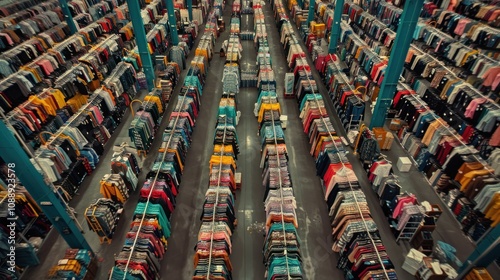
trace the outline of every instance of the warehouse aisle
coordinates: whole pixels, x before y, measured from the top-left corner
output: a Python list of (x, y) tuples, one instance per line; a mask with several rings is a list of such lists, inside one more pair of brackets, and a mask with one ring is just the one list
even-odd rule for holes
[[(84, 214), (85, 210), (92, 201), (102, 197), (100, 193), (100, 180), (106, 174), (110, 173), (112, 154), (112, 146), (119, 145), (124, 142), (131, 143), (128, 133), (128, 128), (133, 118), (129, 111), (127, 111), (121, 123), (118, 127), (105, 147), (105, 152), (100, 158), (99, 164), (92, 174), (86, 178), (80, 187), (78, 195), (68, 204), (76, 210), (77, 217), (85, 232), (84, 236), (98, 257), (99, 262), (98, 279), (107, 279), (109, 271), (114, 264), (114, 255), (120, 252), (125, 240), (125, 234), (128, 230), (139, 197), (139, 192), (131, 193), (129, 198), (124, 206), (124, 210), (117, 227), (111, 244), (100, 244), (97, 234), (89, 230), (85, 220)], [(38, 254), (41, 262), (38, 266), (29, 268), (21, 279), (39, 279), (47, 274), (51, 267), (55, 265), (59, 259), (63, 257), (65, 252), (68, 247), (63, 238), (55, 231), (51, 231), (44, 241), (45, 246), (43, 246)], [(153, 163), (157, 153), (156, 153), (162, 142), (161, 137), (157, 137), (154, 141), (150, 152), (143, 161), (143, 165), (148, 169), (143, 169), (139, 177), (138, 190), (145, 181), (145, 177)], [(168, 117), (171, 113), (176, 102), (181, 86), (177, 86), (174, 91), (171, 97), (171, 101), (168, 105), (164, 115), (165, 117), (162, 121), (158, 130), (158, 135), (161, 135), (160, 131), (164, 131), (168, 123)], [(181, 73), (178, 85), (182, 85), (188, 69), (184, 69)], [(186, 65), (189, 65), (195, 53), (193, 48), (188, 56)], [(203, 33), (203, 28), (200, 28), (199, 33), (194, 45), (197, 46)], [(137, 94), (135, 99), (141, 99), (148, 92), (144, 90)], [(140, 105), (134, 105), (136, 109)]]
[[(238, 226), (234, 233), (232, 241), (233, 245), (233, 251), (231, 258), (234, 279), (263, 279), (265, 270), (262, 260), (262, 250), (264, 241), (262, 227), (265, 222), (265, 216), (263, 200), (264, 194), (264, 188), (262, 184), (262, 172), (259, 167), (261, 146), (258, 131), (258, 123), (253, 111), (255, 102), (258, 96), (258, 90), (254, 88), (241, 88), (237, 98), (237, 108), (242, 113), (237, 129), (241, 154), (238, 157), (238, 170), (242, 175), (242, 189), (237, 193), (236, 208), (237, 212)], [(256, 52), (253, 41), (242, 41), (243, 55), (240, 65), (242, 71), (255, 68), (256, 58)], [(253, 15), (241, 15), (241, 31), (253, 30)]]
[[(200, 228), (200, 217), (209, 180), (209, 161), (213, 151), (213, 140), (219, 102), (222, 92), (222, 84), (220, 80), (222, 74), (225, 58), (220, 58), (217, 52), (211, 61), (201, 99), (201, 109), (197, 121), (196, 127), (192, 136), (192, 142), (187, 156), (179, 194), (176, 199), (177, 205), (171, 219), (172, 234), (168, 241), (168, 249), (162, 261), (161, 279), (191, 279), (194, 272), (193, 258), (195, 253), (194, 249), (198, 240), (197, 236)], [(229, 38), (229, 27), (217, 38), (214, 50), (220, 50), (223, 41)], [(230, 13), (231, 7), (227, 3), (224, 13), (224, 19), (227, 28), (230, 21)]]
[(316, 176), (315, 163), (309, 152), (310, 145), (307, 138), (302, 129), (302, 125), (299, 118), (299, 111), (296, 99), (283, 99), (284, 83), (284, 76), (288, 69), (283, 48), (280, 42), (280, 36), (275, 24), (272, 8), (266, 1), (263, 6), (270, 45), (270, 51), (277, 82), (277, 90), (283, 114), (288, 116), (288, 123), (285, 132), (285, 140), (290, 158), (289, 166), (297, 202), (297, 214), (299, 226), (298, 232), (301, 240), (301, 250), (303, 261), (303, 268), (307, 279), (344, 279), (343, 273), (336, 268), (338, 256), (332, 252), (331, 228), (320, 179)]

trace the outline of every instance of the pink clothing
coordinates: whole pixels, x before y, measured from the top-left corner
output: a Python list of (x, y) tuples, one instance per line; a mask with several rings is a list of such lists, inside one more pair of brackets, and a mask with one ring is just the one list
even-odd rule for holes
[(488, 100), (484, 98), (474, 98), (469, 104), (464, 115), (469, 118), (473, 118), (474, 116), (474, 114), (479, 104), (482, 104), (486, 102)]
[(483, 84), (485, 86), (491, 86), (495, 80), (498, 74), (500, 74), (500, 67), (493, 67), (486, 71), (482, 78), (484, 79)]

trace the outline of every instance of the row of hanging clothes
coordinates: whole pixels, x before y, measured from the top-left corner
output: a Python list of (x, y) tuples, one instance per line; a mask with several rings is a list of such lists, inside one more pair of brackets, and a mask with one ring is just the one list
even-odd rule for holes
[(187, 66), (187, 61), (186, 63), (187, 56), (189, 53), (190, 49), (186, 43), (184, 42), (180, 42), (177, 46), (173, 46), (169, 49), (168, 56), (168, 60), (172, 62), (174, 62), (178, 64), (181, 70), (184, 70)]
[(351, 2), (346, 2), (344, 5), (344, 12), (348, 14), (351, 20), (351, 26), (361, 37), (364, 41), (374, 49), (381, 48), (381, 50), (376, 52), (383, 56), (388, 56), (397, 33), (391, 29), (382, 21), (378, 19), (372, 14), (365, 11), (359, 6)]
[(103, 81), (103, 85), (114, 93), (115, 97), (123, 96), (127, 96), (126, 98), (130, 100), (133, 99), (138, 91), (137, 74), (132, 64), (124, 62), (119, 62), (112, 71), (107, 78)]
[(285, 47), (285, 52), (287, 55), (287, 61), (289, 69), (294, 69), (296, 61), (300, 60), (299, 57), (305, 57), (305, 52), (301, 48), (299, 44), (298, 36), (296, 35), (290, 22), (286, 22), (282, 24), (280, 32), (280, 41)]
[(365, 111), (365, 103), (362, 98), (363, 98), (362, 94), (352, 86), (347, 76), (342, 71), (338, 63), (332, 62), (329, 66), (328, 72), (326, 76), (326, 84), (329, 89), (329, 95), (338, 114), (344, 128), (348, 132), (351, 130), (356, 130), (364, 119)]
[(461, 72), (460, 76), (464, 76), (472, 84), (476, 84), (475, 80), (478, 80), (484, 78), (486, 70), (490, 69), (491, 67), (500, 68), (500, 63), (496, 60), (481, 53), (477, 50), (453, 38), (446, 33), (436, 28), (431, 26), (426, 22), (419, 22), (413, 35), (414, 40), (422, 43), (423, 48), (427, 49), (436, 56), (449, 64), (460, 68), (456, 70)]
[(233, 93), (238, 95), (241, 82), (241, 75), (239, 62), (241, 55), (242, 49), (240, 39), (238, 34), (232, 34), (229, 39), (229, 42), (227, 46), (226, 56), (226, 60), (222, 74), (223, 92), (228, 94)]
[(64, 278), (85, 279), (95, 279), (97, 274), (98, 266), (98, 262), (97, 258), (92, 251), (85, 249), (67, 249), (63, 258), (57, 261), (57, 265), (54, 265), (49, 271), (46, 276), (46, 279), (52, 279), (52, 280)]
[(128, 151), (122, 151), (118, 152), (115, 152), (111, 161), (111, 173), (104, 175), (100, 182), (100, 191), (104, 198), (109, 199), (115, 202), (123, 204), (129, 197), (132, 192), (136, 190), (138, 182), (138, 176), (141, 170), (139, 164), (136, 154)]
[[(498, 53), (494, 51), (499, 48), (498, 42), (494, 38), (499, 35), (499, 31), (493, 26), (495, 25), (490, 26), (483, 24), (483, 22), (475, 20), (469, 17), (447, 10), (435, 10), (431, 17), (436, 23), (436, 27), (449, 34), (457, 36), (463, 36), (468, 39), (467, 41), (472, 44), (477, 46), (484, 53), (493, 58), (498, 58)], [(490, 24), (495, 23), (495, 21), (490, 21)], [(499, 13), (497, 9), (497, 18)], [(493, 12), (493, 8), (489, 11)]]
[[(57, 1), (48, 1), (44, 3), (38, 3), (41, 5), (36, 5), (35, 7), (31, 6), (26, 7), (22, 9), (18, 10), (11, 14), (2, 16), (2, 20), (0, 20), (0, 24), (1, 28), (3, 28), (19, 24), (23, 21), (29, 19), (38, 15), (50, 15), (47, 21), (40, 22), (40, 26), (47, 28), (47, 24), (53, 19), (56, 20), (54, 14), (47, 13), (45, 12), (56, 10), (58, 6)], [(57, 13), (61, 12), (59, 9)], [(5, 12), (4, 10), (1, 12)]]
[(137, 157), (137, 150), (130, 147), (126, 147), (122, 146), (112, 148), (114, 152), (111, 161), (111, 173), (104, 175), (100, 183), (100, 191), (104, 198), (109, 199), (117, 203), (123, 204), (129, 197), (132, 192), (136, 190), (138, 182), (138, 177), (141, 170), (141, 163)]
[[(461, 19), (465, 19), (469, 22), (476, 24), (485, 23), (492, 27), (499, 27), (498, 17), (500, 13), (497, 6), (477, 1), (463, 2), (459, 2), (458, 5), (450, 1), (434, 0), (429, 3), (433, 4), (426, 13), (427, 17), (431, 16), (437, 18), (443, 13), (453, 16), (448, 20), (457, 21)], [(497, 30), (495, 34), (499, 34)]]
[(152, 144), (158, 128), (160, 124), (168, 102), (160, 89), (156, 88), (151, 92), (145, 96), (133, 119), (129, 127), (129, 136), (137, 150), (144, 151), (149, 151)]
[[(50, 223), (36, 202), (21, 183), (17, 181), (15, 189), (15, 195), (13, 198), (15, 201), (15, 207), (13, 208), (14, 214), (12, 214), (18, 218), (15, 221), (16, 226), (15, 230), (18, 237), (22, 236), (27, 239), (34, 237), (44, 238), (51, 228)], [(2, 201), (1, 205), (7, 209), (7, 206), (9, 195), (6, 186), (0, 186), (0, 201)], [(1, 230), (7, 231), (8, 217), (13, 216), (11, 214), (7, 215), (7, 212), (1, 212), (4, 214), (0, 215), (1, 225)], [(3, 182), (8, 182), (7, 172), (1, 174)]]
[[(401, 139), (416, 138), (418, 143), (417, 147), (427, 148), (424, 150), (416, 150), (411, 154), (417, 159), (419, 159), (419, 169), (422, 171), (431, 166), (430, 159), (433, 154), (437, 161), (443, 164), (452, 147), (446, 147), (446, 149), (441, 149), (439, 145), (445, 142), (453, 143), (458, 142), (466, 143), (477, 148), (480, 152), (481, 157), (488, 158), (495, 147), (499, 146), (498, 139), (499, 132), (498, 125), (498, 121), (494, 118), (485, 124), (490, 125), (495, 131), (491, 137), (487, 137), (491, 134), (485, 134), (472, 125), (462, 121), (462, 118), (456, 116), (453, 111), (446, 112), (442, 114), (431, 110), (425, 100), (414, 94), (412, 95), (404, 95), (398, 103), (397, 108), (399, 117), (407, 123), (407, 126), (403, 127), (397, 135)], [(430, 153), (424, 156), (421, 152)], [(411, 144), (407, 146), (416, 149)], [(447, 138), (442, 138), (445, 136), (452, 136)]]
[[(12, 192), (8, 192), (6, 186), (0, 186), (0, 197), (1, 201), (0, 205), (4, 210), (0, 216), (1, 225), (0, 228), (0, 244), (2, 248), (0, 251), (0, 258), (5, 262), (8, 258), (11, 246), (16, 250), (16, 266), (12, 268), (6, 265), (0, 268), (0, 275), (3, 279), (16, 278), (28, 266), (34, 266), (39, 265), (40, 261), (37, 255), (37, 249), (51, 228), (51, 224), (34, 200), (23, 186), (17, 181), (14, 196), (12, 196)], [(11, 208), (14, 213), (8, 214), (7, 211), (9, 203), (15, 204), (14, 208)], [(10, 229), (6, 226), (14, 222), (15, 228)], [(11, 233), (15, 233), (14, 239), (8, 237)], [(24, 242), (29, 239), (30, 243)], [(10, 240), (14, 240), (15, 245)]]
[[(232, 279), (231, 273), (232, 267), (229, 258), (232, 249), (230, 238), (236, 226), (235, 195), (236, 186), (235, 177), (237, 156), (239, 152), (238, 140), (236, 132), (236, 122), (235, 93), (223, 93), (219, 105), (217, 125), (215, 131), (214, 142), (214, 151), (209, 164), (210, 180), (207, 192), (201, 217), (202, 223), (199, 233), (195, 256), (195, 273), (192, 279), (203, 279), (207, 277), (219, 277), (223, 279)], [(219, 248), (216, 252), (210, 248)]]
[(198, 45), (195, 52), (195, 56), (191, 62), (191, 66), (195, 66), (200, 70), (202, 75), (205, 76), (208, 69), (209, 64), (213, 56), (214, 51), (215, 39), (213, 33), (203, 34)]
[[(381, 240), (377, 226), (371, 217), (370, 212), (356, 175), (347, 157), (347, 151), (344, 147), (340, 138), (336, 134), (327, 112), (324, 100), (316, 88), (304, 94), (299, 103), (300, 117), (303, 125), (304, 131), (310, 140), (311, 146), (310, 152), (316, 161), (317, 173), (323, 180), (325, 191), (325, 200), (330, 210), (334, 243), (332, 250), (341, 254), (337, 268), (344, 270), (346, 279), (368, 279), (376, 275), (390, 279), (397, 279), (396, 272)], [(311, 83), (314, 79), (304, 74), (304, 79)], [(352, 257), (353, 262), (349, 261), (348, 257)]]
[(79, 186), (85, 177), (95, 169), (104, 150), (104, 145), (107, 143), (119, 122), (114, 116), (117, 111), (124, 111), (127, 106), (119, 106), (110, 92), (103, 90), (99, 90), (89, 97), (85, 104), (81, 108), (65, 121), (64, 125), (52, 133), (45, 131), (41, 132), (38, 137), (41, 139), (42, 145), (39, 149), (35, 151), (35, 159), (39, 164), (41, 170), (54, 185), (69, 199), (77, 192)]
[[(64, 18), (61, 8), (54, 6), (51, 9), (38, 14), (33, 14), (28, 11), (23, 11), (19, 13), (21, 21), (16, 22), (16, 19), (10, 19), (9, 24), (5, 25), (4, 21), (4, 28), (1, 30), (2, 32), (0, 48), (3, 51), (9, 49), (15, 45), (23, 42), (38, 34), (45, 36), (50, 34), (57, 30), (61, 30), (62, 25)], [(70, 35), (62, 33), (63, 37)], [(9, 20), (4, 18), (1, 20)], [(54, 35), (58, 36), (59, 34)]]
[[(157, 75), (158, 79), (157, 86), (161, 91), (163, 101), (164, 99), (168, 103), (173, 93), (173, 89), (177, 84), (180, 78), (180, 68), (178, 64), (174, 62), (168, 62), (164, 67), (160, 67), (161, 71), (160, 69)], [(193, 66), (187, 71), (191, 74), (186, 75), (185, 82), (186, 84), (186, 79), (192, 75), (191, 73), (199, 73), (199, 71)], [(196, 85), (201, 91), (202, 89), (201, 83), (199, 81), (203, 82), (202, 77), (197, 77), (199, 78), (192, 81), (197, 82)]]
[(224, 91), (219, 102), (217, 122), (213, 142), (213, 152), (210, 158), (208, 169), (210, 176), (200, 219), (202, 221), (198, 236), (198, 241), (195, 248), (194, 263), (195, 270), (192, 279), (204, 279), (208, 278), (227, 279), (232, 279), (232, 265), (229, 257), (232, 251), (231, 237), (237, 224), (235, 207), (236, 175), (236, 162), (239, 151), (238, 137), (236, 131), (236, 103), (235, 99), (237, 92), (228, 92)]
[[(231, 17), (230, 24), (230, 33), (233, 34), (240, 34), (241, 30), (241, 20), (239, 16), (238, 15), (234, 15)], [(236, 1), (233, 2), (233, 8), (236, 2)]]
[[(187, 153), (191, 143), (191, 137), (194, 127), (194, 122), (198, 114), (200, 103), (201, 90), (194, 90), (194, 86), (190, 86), (193, 90), (181, 90), (165, 130), (162, 134), (163, 143), (158, 151), (150, 172), (146, 176), (146, 180), (141, 188), (139, 201), (134, 212), (134, 217), (121, 252), (115, 258), (115, 265), (110, 272), (110, 279), (138, 279), (151, 280), (160, 278), (160, 267), (159, 263), (166, 251), (167, 239), (171, 235), (170, 217), (175, 208), (177, 194), (178, 194)], [(158, 105), (161, 101), (152, 94), (147, 97), (150, 103)]]
[(165, 14), (151, 30), (147, 33), (146, 38), (148, 45), (149, 53), (153, 55), (156, 54), (160, 55), (165, 53), (169, 46), (168, 39), (169, 32), (168, 21), (168, 14)]
[[(477, 201), (487, 205), (476, 207), (476, 197), (483, 187), (490, 184), (494, 186), (498, 181), (497, 170), (492, 166), (493, 162), (486, 162), (482, 159), (490, 157), (494, 152), (489, 144), (495, 138), (491, 140), (475, 134), (473, 127), (466, 125), (453, 125), (446, 116), (442, 118), (429, 108), (426, 103), (414, 94), (401, 95), (401, 100), (397, 103), (400, 110), (400, 114), (408, 125), (402, 128), (398, 135), (403, 145), (410, 153), (417, 163), (419, 170), (425, 172), (434, 187), (443, 195), (445, 203), (454, 212), (457, 219), (462, 225), (463, 231), (476, 241), (491, 227), (495, 212), (488, 213), (490, 200), (483, 200), (481, 196)], [(463, 145), (464, 143), (473, 144), (470, 146)], [(485, 183), (478, 178), (485, 179)], [(472, 147), (476, 146), (477, 150)]]
[[(81, 52), (82, 47), (96, 41), (98, 36), (114, 31), (116, 24), (116, 18), (112, 15), (108, 15), (84, 28), (82, 28), (75, 35), (68, 37), (68, 28), (65, 24), (60, 31), (55, 30), (51, 34), (41, 33), (36, 37), (34, 37), (22, 44), (4, 53), (0, 56), (0, 60), (6, 67), (2, 67), (1, 74), (7, 76), (19, 70), (22, 65), (29, 67), (28, 63), (37, 57), (45, 53), (50, 49), (49, 53), (54, 59), (61, 64), (69, 60)], [(45, 72), (51, 72), (48, 67), (43, 65)], [(51, 62), (54, 69), (58, 67), (56, 62)], [(37, 64), (41, 64), (39, 60)]]
[[(461, 109), (456, 112), (468, 118), (468, 115), (464, 113), (466, 107), (470, 101), (463, 104), (456, 102), (460, 100), (460, 95), (467, 91), (469, 94), (473, 94), (480, 98), (486, 93), (491, 91), (495, 92), (500, 90), (500, 78), (496, 76), (500, 73), (500, 68), (493, 65), (473, 62), (475, 63), (471, 67), (476, 68), (474, 73), (478, 77), (470, 76), (466, 78), (462, 78), (454, 73), (448, 68), (431, 57), (418, 48), (412, 47), (409, 51), (406, 60), (406, 68), (409, 70), (404, 72), (404, 76), (409, 78), (408, 80), (419, 94), (422, 95), (428, 90), (433, 91), (435, 96), (442, 100), (447, 104), (454, 108)], [(420, 81), (420, 77), (428, 81)], [(465, 105), (465, 108), (461, 107)]]
[[(52, 88), (49, 88), (36, 95), (31, 95), (28, 100), (20, 104), (7, 114), (7, 121), (12, 124), (25, 141), (35, 147), (38, 146), (38, 134), (43, 131), (55, 132), (75, 113), (86, 103), (90, 90), (85, 84), (91, 81), (94, 76), (89, 66), (82, 64), (78, 64), (58, 77)], [(113, 111), (115, 120), (119, 121), (122, 110)], [(21, 79), (15, 81), (19, 86), (24, 85)], [(114, 106), (112, 99), (106, 99), (110, 106)], [(124, 107), (120, 99), (117, 103)]]
[(359, 134), (357, 137), (358, 141), (355, 143), (354, 148), (359, 154), (359, 159), (363, 162), (365, 167), (370, 168), (374, 160), (380, 156), (380, 146), (374, 133), (367, 127), (363, 125), (360, 129)]
[(39, 3), (35, 0), (24, 0), (16, 2), (3, 5), (0, 9), (0, 15), (4, 18), (17, 13), (23, 10), (30, 9), (31, 13), (34, 14), (41, 13), (45, 11), (49, 10), (56, 5), (57, 7), (57, 1), (53, 0), (44, 2), (45, 3)]
[[(500, 183), (498, 175), (500, 174), (498, 167), (490, 158), (486, 161), (481, 158), (477, 150), (472, 149), (467, 146), (457, 146), (451, 153), (440, 169), (429, 179), (438, 192), (444, 194), (444, 202), (454, 214), (457, 220), (461, 223), (463, 232), (469, 236), (474, 240), (478, 240), (491, 228), (497, 226), (500, 221), (498, 218), (498, 211), (497, 207), (499, 198), (499, 187)], [(493, 154), (492, 159), (498, 158), (498, 149)]]
[(217, 277), (221, 279), (232, 279), (231, 273), (232, 267), (229, 257), (232, 250), (231, 237), (237, 224), (235, 206), (235, 196), (236, 184), (235, 179), (236, 167), (236, 160), (239, 152), (235, 124), (232, 119), (225, 115), (219, 115), (215, 132), (213, 154), (210, 159), (209, 169), (210, 175), (209, 187), (206, 193), (201, 218), (202, 223), (198, 235), (198, 242), (195, 248), (195, 271), (192, 279), (201, 279)]
[(384, 78), (386, 67), (387, 69), (388, 59), (380, 56), (376, 51), (380, 51), (380, 49), (373, 49), (363, 40), (358, 36), (350, 26), (344, 23), (345, 24), (341, 24), (341, 41), (343, 44), (340, 54), (340, 59), (346, 62), (350, 75), (359, 79), (360, 75), (365, 82), (372, 81), (380, 85), (381, 85)]
[[(259, 77), (265, 74), (266, 78), (259, 78), (259, 96), (256, 103), (256, 117), (258, 118), (262, 152), (260, 166), (262, 170), (262, 184), (265, 189), (264, 205), (266, 212), (265, 236), (263, 248), (263, 261), (266, 267), (265, 279), (278, 279), (282, 278), (295, 279), (303, 279), (304, 273), (302, 266), (302, 257), (300, 251), (300, 241), (297, 230), (298, 226), (298, 219), (296, 215), (297, 205), (293, 190), (291, 178), (288, 167), (289, 158), (285, 141), (283, 128), (280, 119), (281, 112), (276, 91), (276, 78), (272, 69), (272, 63), (268, 47), (258, 47), (257, 63), (259, 67)], [(255, 17), (262, 15), (256, 24), (261, 26), (255, 29), (263, 33), (258, 36), (267, 41), (266, 23), (261, 4), (256, 2), (253, 6)], [(267, 42), (260, 45), (268, 45)]]

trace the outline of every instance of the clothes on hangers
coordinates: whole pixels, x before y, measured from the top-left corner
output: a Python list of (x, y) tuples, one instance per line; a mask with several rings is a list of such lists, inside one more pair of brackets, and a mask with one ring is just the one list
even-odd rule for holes
[(53, 266), (50, 270), (47, 276), (49, 279), (68, 278), (84, 279), (89, 278), (95, 278), (97, 274), (98, 265), (97, 264), (97, 259), (94, 254), (90, 251), (85, 249), (67, 249), (63, 259), (59, 260), (57, 265)]
[(85, 215), (87, 223), (90, 229), (91, 230), (97, 233), (99, 237), (103, 237), (109, 239), (111, 239), (114, 233), (122, 207), (121, 204), (116, 203), (110, 199), (105, 199), (101, 198), (87, 207), (85, 211)]

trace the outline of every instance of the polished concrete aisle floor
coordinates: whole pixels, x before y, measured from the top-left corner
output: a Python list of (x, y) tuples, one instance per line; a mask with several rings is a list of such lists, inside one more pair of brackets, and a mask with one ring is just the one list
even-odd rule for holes
[[(233, 268), (233, 279), (263, 279), (265, 271), (262, 252), (264, 240), (262, 228), (265, 221), (265, 216), (263, 200), (264, 190), (262, 183), (261, 169), (259, 168), (260, 158), (260, 138), (258, 134), (258, 123), (253, 112), (258, 93), (257, 88), (241, 88), (237, 98), (237, 109), (242, 113), (237, 128), (240, 151), (238, 158), (238, 170), (242, 175), (242, 189), (237, 192), (236, 203), (238, 226), (232, 238), (233, 250), (231, 257)], [(241, 72), (255, 69), (256, 57), (256, 52), (253, 41), (242, 41), (243, 50), (240, 64)], [(253, 15), (241, 15), (241, 30), (253, 30)]]

